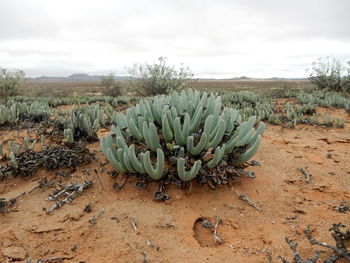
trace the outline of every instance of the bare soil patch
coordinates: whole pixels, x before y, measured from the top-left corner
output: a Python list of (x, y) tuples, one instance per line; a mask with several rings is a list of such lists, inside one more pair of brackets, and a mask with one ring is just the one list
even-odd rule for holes
[[(342, 118), (346, 120), (344, 129), (297, 125), (295, 129), (283, 128), (279, 126), (268, 125), (261, 148), (254, 159), (260, 162), (261, 166), (250, 166), (245, 170), (255, 172), (256, 178), (242, 177), (238, 183), (232, 186), (222, 185), (213, 190), (207, 186), (199, 187), (194, 183), (190, 194), (172, 184), (166, 191), (171, 198), (164, 202), (154, 202), (151, 197), (158, 185), (150, 184), (146, 190), (139, 190), (134, 187), (135, 181), (130, 181), (119, 191), (112, 189), (113, 184), (122, 178), (112, 178), (106, 173), (112, 170), (111, 164), (101, 165), (105, 160), (99, 152), (99, 142), (89, 143), (87, 148), (96, 153), (97, 159), (86, 165), (77, 167), (77, 171), (67, 177), (59, 177), (55, 171), (40, 171), (26, 180), (19, 178), (13, 178), (0, 182), (0, 196), (8, 200), (26, 192), (11, 208), (13, 212), (0, 214), (0, 262), (7, 262), (9, 253), (19, 252), (17, 256), (28, 258), (30, 256), (35, 263), (39, 259), (59, 258), (56, 262), (72, 263), (77, 262), (192, 262), (269, 262), (267, 254), (271, 254), (274, 262), (278, 262), (278, 255), (288, 258), (292, 258), (292, 253), (284, 240), (286, 235), (300, 244), (298, 248), (302, 255), (310, 257), (314, 249), (302, 232), (309, 224), (316, 239), (332, 244), (333, 240), (329, 234), (328, 230), (332, 223), (342, 223), (350, 228), (350, 212), (339, 209), (342, 205), (350, 203), (350, 117), (344, 110), (330, 109), (317, 109), (320, 113)], [(52, 201), (46, 200), (52, 192), (54, 187), (59, 188), (59, 184), (80, 183), (90, 180), (93, 182), (93, 186), (85, 190), (71, 202), (48, 214), (42, 209), (52, 205)], [(217, 227), (217, 234), (222, 242), (214, 242), (213, 226), (207, 228), (203, 226), (204, 220), (209, 220), (214, 226), (218, 217), (222, 220)], [(55, 185), (37, 189), (31, 192), (41, 178), (58, 181)], [(7, 140), (24, 136), (23, 131), (0, 131)], [(299, 168), (307, 166), (312, 178), (308, 184)], [(257, 209), (240, 198), (237, 193), (245, 195), (261, 209)], [(321, 259), (327, 258), (332, 252), (321, 253)], [(101, 129), (99, 137), (109, 131)]]

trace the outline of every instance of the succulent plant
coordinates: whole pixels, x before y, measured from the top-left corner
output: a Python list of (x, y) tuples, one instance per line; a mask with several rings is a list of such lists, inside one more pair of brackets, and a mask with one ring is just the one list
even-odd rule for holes
[(18, 165), (17, 160), (14, 153), (11, 151), (9, 156), (10, 158), (9, 164), (10, 166), (11, 167), (16, 170), (17, 168), (18, 170)]
[(26, 137), (23, 139), (23, 149), (26, 151), (30, 149), (30, 139)]
[(42, 150), (44, 150), (46, 146), (45, 145), (45, 137), (46, 136), (42, 135), (40, 137), (40, 145)]
[(3, 144), (4, 143), (0, 142), (0, 156), (4, 159), (6, 159), (6, 155), (3, 150)]
[(71, 143), (75, 142), (74, 141), (74, 135), (72, 129), (68, 128), (66, 129), (64, 129), (64, 142)]
[(15, 103), (10, 106), (11, 107), (7, 107), (4, 105), (0, 105), (0, 125), (9, 124), (16, 122), (19, 116), (19, 115), (21, 108), (21, 104), (17, 103)]
[(9, 151), (15, 154), (16, 155), (18, 155), (20, 152), (20, 148), (21, 148), (19, 144), (17, 142), (13, 141), (8, 141), (8, 147)]
[(250, 159), (257, 151), (261, 143), (261, 138), (266, 127), (261, 121), (256, 130), (254, 127), (258, 119), (254, 116), (243, 122), (239, 111), (231, 108), (223, 108), (220, 96), (190, 89), (179, 93), (177, 92), (167, 96), (163, 95), (143, 100), (127, 110), (126, 114), (116, 113), (114, 117), (115, 124), (112, 128), (112, 133), (105, 136), (100, 139), (101, 150), (116, 170), (124, 173), (141, 174), (146, 174), (154, 180), (158, 180), (166, 174), (167, 167), (172, 165), (176, 166), (177, 176), (183, 181), (190, 181), (195, 178), (201, 168), (211, 169), (219, 165), (223, 159), (230, 160), (231, 165), (239, 166)]
[(72, 139), (79, 139), (79, 137), (87, 137), (92, 138), (97, 136), (96, 134), (101, 124), (105, 125), (107, 121), (106, 116), (103, 110), (101, 110), (98, 104), (90, 106), (85, 106), (72, 109), (69, 115), (69, 117), (66, 121), (65, 126), (64, 124), (66, 130), (64, 134), (65, 139), (68, 139), (67, 137), (72, 135), (70, 133), (74, 133), (73, 134)]

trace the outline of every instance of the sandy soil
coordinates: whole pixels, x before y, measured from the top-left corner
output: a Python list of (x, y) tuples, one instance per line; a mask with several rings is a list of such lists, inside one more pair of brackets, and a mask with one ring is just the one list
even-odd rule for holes
[[(249, 166), (246, 170), (255, 172), (256, 179), (244, 177), (237, 183), (232, 186), (219, 186), (215, 191), (206, 186), (201, 187), (193, 186), (191, 194), (172, 185), (167, 191), (171, 198), (165, 202), (156, 202), (151, 199), (157, 185), (151, 185), (145, 190), (137, 190), (134, 186), (134, 182), (129, 182), (119, 191), (112, 189), (112, 184), (122, 178), (112, 178), (106, 173), (112, 169), (109, 164), (101, 168), (98, 160), (80, 169), (62, 182), (65, 183), (93, 180), (94, 185), (71, 203), (63, 206), (48, 216), (42, 208), (52, 206), (54, 202), (45, 200), (53, 192), (51, 188), (38, 189), (29, 194), (22, 196), (13, 207), (16, 211), (6, 214), (0, 214), (0, 262), (9, 262), (3, 254), (6, 248), (21, 247), (34, 260), (55, 257), (65, 258), (61, 262), (84, 262), (88, 263), (101, 262), (214, 262), (279, 262), (278, 255), (291, 259), (292, 253), (283, 239), (287, 236), (299, 243), (299, 249), (302, 255), (310, 256), (315, 249), (308, 242), (302, 232), (308, 225), (314, 230), (313, 235), (320, 241), (334, 243), (328, 231), (331, 224), (341, 222), (350, 227), (350, 212), (340, 213), (337, 209), (342, 201), (350, 202), (350, 118), (344, 110), (319, 109), (322, 113), (346, 119), (345, 129), (315, 127), (299, 125), (294, 129), (289, 129), (268, 125), (261, 149), (254, 159), (261, 163), (261, 167)], [(41, 177), (54, 178), (55, 172), (42, 171), (27, 180), (12, 178), (4, 182), (0, 182), (0, 197), (12, 198), (36, 186)], [(215, 224), (217, 217), (223, 221), (217, 228), (222, 244), (215, 244), (212, 232), (203, 226), (201, 217)], [(237, 193), (244, 194), (261, 208), (258, 210), (239, 199)], [(307, 184), (303, 175), (297, 168), (308, 166), (308, 170), (312, 175), (311, 182)], [(16, 132), (0, 131), (0, 137), (6, 132), (6, 138), (16, 137)], [(89, 213), (83, 211), (90, 202), (93, 210)], [(98, 151), (98, 143), (93, 143), (88, 148)], [(98, 168), (101, 184), (93, 171)], [(329, 252), (321, 253), (321, 259), (330, 256)], [(100, 161), (104, 161), (101, 154), (97, 152)], [(95, 224), (89, 223), (95, 215)], [(272, 261), (266, 256), (269, 252), (272, 256)], [(132, 224), (132, 220), (136, 221), (136, 230)], [(100, 136), (107, 131), (101, 130)]]

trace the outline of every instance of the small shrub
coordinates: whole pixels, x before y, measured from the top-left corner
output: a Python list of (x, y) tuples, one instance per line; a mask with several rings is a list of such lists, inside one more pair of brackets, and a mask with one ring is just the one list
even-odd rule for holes
[(115, 74), (111, 73), (107, 75), (102, 77), (101, 81), (101, 85), (104, 89), (103, 91), (103, 95), (115, 97), (120, 96), (123, 94), (123, 88), (124, 90), (123, 84), (122, 82), (118, 82), (116, 79), (116, 78)]
[(16, 95), (18, 90), (20, 86), (23, 82), (24, 81), (25, 73), (22, 71), (17, 71), (11, 72), (0, 68), (0, 97), (4, 98), (6, 102), (8, 100), (6, 99), (10, 96)]
[(335, 58), (329, 57), (324, 58), (320, 58), (315, 62), (312, 63), (312, 67), (310, 71), (309, 79), (318, 89), (323, 90), (327, 90), (341, 92), (350, 92), (350, 61), (345, 65), (339, 60)]
[(162, 94), (168, 94), (173, 91), (180, 91), (184, 87), (184, 83), (189, 80), (193, 78), (193, 73), (186, 67), (182, 66), (177, 70), (172, 66), (167, 65), (167, 58), (163, 57), (158, 58), (158, 63), (150, 64), (135, 64), (134, 67), (129, 69), (129, 71), (131, 78), (129, 81), (129, 88), (138, 95), (143, 96), (152, 96)]

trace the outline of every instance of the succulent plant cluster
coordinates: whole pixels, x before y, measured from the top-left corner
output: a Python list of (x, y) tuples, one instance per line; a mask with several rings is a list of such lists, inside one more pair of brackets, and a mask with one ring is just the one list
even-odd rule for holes
[[(65, 125), (64, 134), (64, 140), (67, 142), (74, 142), (74, 139), (79, 139), (80, 137), (84, 137), (92, 139), (97, 137), (96, 133), (101, 126), (105, 126), (109, 121), (108, 115), (109, 116), (111, 115), (111, 111), (107, 112), (106, 107), (101, 108), (99, 104), (93, 104), (95, 105), (83, 106), (71, 109), (68, 119), (65, 122), (64, 127)], [(108, 108), (112, 111), (113, 109)]]
[(117, 97), (103, 96), (91, 96), (83, 95), (85, 96), (73, 97), (36, 97), (18, 96), (11, 98), (11, 102), (31, 103), (36, 102), (47, 104), (51, 107), (55, 107), (63, 105), (80, 105), (84, 104), (103, 103), (108, 104), (114, 107), (125, 104), (133, 103), (139, 100), (139, 98), (135, 96), (121, 96)]
[(180, 93), (175, 92), (167, 96), (163, 95), (144, 100), (127, 110), (126, 114), (119, 113), (116, 117), (116, 125), (112, 127), (112, 133), (105, 136), (100, 139), (101, 150), (113, 166), (120, 172), (147, 175), (154, 180), (161, 179), (169, 168), (173, 166), (177, 176), (183, 181), (189, 181), (195, 178), (201, 168), (208, 169), (215, 168), (224, 158), (232, 165), (240, 166), (251, 158), (257, 151), (261, 142), (261, 137), (266, 127), (261, 121), (256, 130), (254, 127), (256, 123), (256, 117), (251, 117), (243, 123), (239, 111), (231, 108), (223, 108), (220, 96), (200, 92), (189, 89)]
[(318, 91), (310, 93), (300, 92), (285, 92), (283, 96), (296, 99), (295, 104), (286, 103), (284, 111), (280, 111), (276, 106), (271, 99), (257, 94), (253, 92), (245, 91), (240, 92), (222, 92), (223, 105), (239, 109), (243, 120), (245, 120), (251, 116), (257, 116), (257, 120), (261, 120), (273, 124), (278, 125), (283, 124), (293, 128), (298, 123), (314, 125), (344, 127), (344, 120), (340, 119), (334, 119), (330, 120), (329, 117), (316, 114), (316, 107), (331, 107), (344, 108), (350, 112), (350, 100), (338, 93), (323, 91)]
[(27, 108), (25, 104), (19, 103), (14, 103), (10, 105), (12, 106), (0, 105), (0, 126), (2, 125), (11, 124), (15, 123), (18, 119), (20, 114), (26, 111)]
[(51, 113), (51, 109), (48, 104), (43, 102), (36, 101), (32, 103), (12, 102), (8, 106), (4, 105), (0, 105), (0, 125), (10, 125), (15, 123), (21, 120), (33, 120), (40, 116), (40, 121), (43, 117), (48, 118)]
[(240, 110), (243, 120), (245, 120), (252, 116), (257, 116), (257, 120), (265, 121), (268, 120), (271, 115), (273, 115), (273, 106), (272, 102), (270, 98), (265, 98), (256, 94), (256, 93), (247, 91), (249, 92), (222, 92), (221, 94), (224, 105)]
[(315, 107), (319, 106), (324, 107), (331, 107), (331, 106), (339, 108), (344, 108), (346, 109), (350, 107), (350, 99), (338, 93), (334, 92), (321, 91), (317, 91), (310, 94), (303, 92), (300, 93), (297, 98), (300, 103), (303, 104), (311, 104), (315, 106)]

